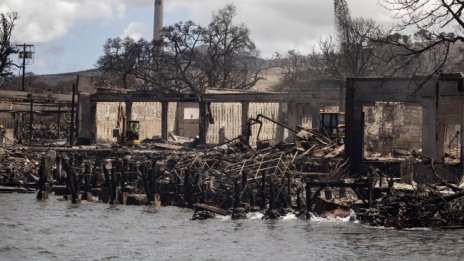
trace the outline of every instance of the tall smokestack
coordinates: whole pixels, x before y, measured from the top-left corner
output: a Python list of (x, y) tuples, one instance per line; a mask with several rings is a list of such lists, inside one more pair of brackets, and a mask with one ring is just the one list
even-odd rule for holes
[(161, 39), (161, 31), (163, 27), (163, 0), (155, 0), (154, 13), (154, 26), (153, 37), (154, 41), (162, 40)]

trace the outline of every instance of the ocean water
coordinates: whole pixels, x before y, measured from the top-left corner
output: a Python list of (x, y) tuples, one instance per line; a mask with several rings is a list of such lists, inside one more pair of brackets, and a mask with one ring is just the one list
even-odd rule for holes
[(68, 202), (58, 201), (58, 197), (51, 196), (48, 201), (37, 201), (34, 194), (0, 194), (0, 260), (464, 260), (464, 230), (433, 230), (420, 228), (403, 231), (371, 227), (346, 220), (314, 218), (310, 221), (302, 220), (290, 215), (280, 220), (262, 220), (260, 213), (251, 213), (246, 220), (234, 221), (227, 217), (223, 217), (202, 221), (191, 221), (193, 210), (171, 207), (162, 207), (157, 209), (149, 206), (110, 206), (106, 204), (84, 202), (78, 205), (73, 205)]

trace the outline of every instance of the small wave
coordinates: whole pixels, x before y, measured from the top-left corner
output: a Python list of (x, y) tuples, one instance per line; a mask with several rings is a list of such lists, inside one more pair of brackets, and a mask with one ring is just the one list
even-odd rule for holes
[(148, 207), (144, 207), (142, 210), (142, 213), (147, 214), (156, 214), (158, 212), (158, 208), (151, 206), (146, 206)]
[(313, 213), (312, 212), (310, 213), (311, 221), (320, 222), (351, 222), (358, 223), (358, 221), (356, 219), (356, 213), (352, 210), (350, 208), (350, 215), (346, 217), (342, 217), (330, 216), (323, 217), (316, 215)]
[(0, 252), (4, 252), (11, 251), (20, 250), (20, 249), (14, 246), (2, 246), (4, 247), (0, 247)]
[(38, 252), (40, 253), (39, 254), (51, 255), (55, 256), (54, 253), (48, 250), (42, 250)]
[(293, 213), (289, 213), (287, 214), (281, 218), (283, 219), (281, 220), (293, 220), (298, 219), (297, 216)]
[(227, 221), (232, 220), (231, 215), (224, 216), (220, 215), (216, 215), (216, 218), (222, 221)]
[(123, 210), (116, 205), (110, 205), (105, 209), (108, 211), (121, 211)]
[(250, 220), (259, 219), (263, 219), (261, 218), (265, 215), (263, 213), (259, 212), (250, 212), (248, 213), (247, 214), (247, 219), (252, 219)]
[(410, 228), (406, 228), (403, 230), (408, 231), (430, 231), (431, 229), (432, 228), (422, 227), (414, 227)]

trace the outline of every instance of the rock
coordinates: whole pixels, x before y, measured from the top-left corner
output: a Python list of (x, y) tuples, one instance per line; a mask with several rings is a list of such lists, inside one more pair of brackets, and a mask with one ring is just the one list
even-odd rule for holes
[(67, 185), (55, 185), (52, 187), (52, 191), (56, 194), (54, 195), (61, 196), (69, 194), (69, 192), (66, 186)]
[(235, 220), (242, 219), (246, 219), (247, 215), (246, 217), (246, 212), (244, 208), (235, 208), (233, 211), (232, 215), (232, 219)]
[(281, 215), (280, 214), (278, 210), (272, 209), (273, 210), (268, 209), (263, 217), (264, 220), (275, 219), (279, 219)]
[(195, 212), (192, 218), (192, 220), (204, 220), (208, 219), (216, 217), (215, 216), (215, 214), (209, 211), (205, 210), (200, 210)]
[(131, 195), (127, 195), (127, 199), (126, 204), (129, 205), (145, 205), (147, 201), (146, 199), (146, 195), (142, 194), (129, 194)]

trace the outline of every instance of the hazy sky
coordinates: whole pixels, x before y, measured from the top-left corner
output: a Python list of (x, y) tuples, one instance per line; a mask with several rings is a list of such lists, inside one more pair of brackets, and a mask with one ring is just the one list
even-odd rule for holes
[[(106, 39), (121, 36), (141, 37), (148, 39), (152, 37), (153, 11), (153, 0), (0, 0), (0, 11), (18, 11), (20, 18), (14, 33), (14, 42), (35, 44), (35, 53), (33, 63), (26, 69), (37, 74), (57, 73), (89, 69), (93, 68), (98, 58), (102, 53), (102, 47)], [(275, 52), (284, 53), (292, 48), (306, 53), (316, 47), (319, 39), (333, 32), (333, 0), (168, 0), (164, 0), (164, 25), (171, 24), (180, 21), (191, 20), (200, 24), (207, 24), (211, 18), (212, 11), (219, 9), (230, 3), (236, 4), (237, 12), (236, 23), (243, 23), (251, 30), (251, 36), (261, 51), (263, 57), (269, 57)], [(347, 0), (353, 17), (361, 16), (373, 19), (381, 23), (390, 23), (392, 15), (380, 6), (376, 0)]]

